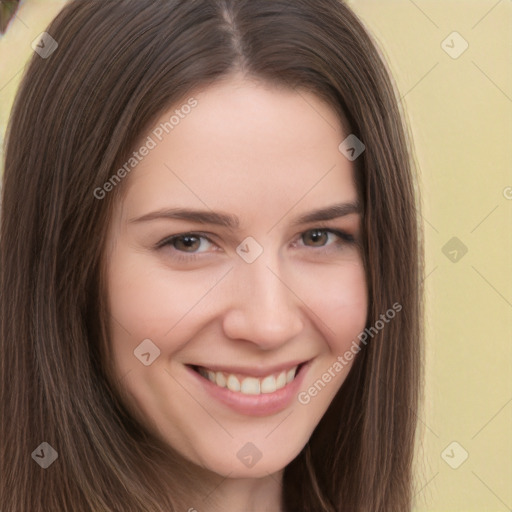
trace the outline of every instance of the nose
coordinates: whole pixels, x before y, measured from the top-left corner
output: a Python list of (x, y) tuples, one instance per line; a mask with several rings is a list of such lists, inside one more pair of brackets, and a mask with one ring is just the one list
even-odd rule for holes
[(229, 305), (223, 319), (223, 328), (227, 337), (236, 340), (245, 340), (257, 345), (264, 350), (269, 350), (277, 348), (300, 333), (304, 326), (304, 322), (302, 314), (302, 301), (294, 294), (292, 282), (287, 281), (274, 259), (264, 257), (265, 253), (255, 261), (249, 264), (242, 261), (233, 270), (230, 277), (231, 281)]

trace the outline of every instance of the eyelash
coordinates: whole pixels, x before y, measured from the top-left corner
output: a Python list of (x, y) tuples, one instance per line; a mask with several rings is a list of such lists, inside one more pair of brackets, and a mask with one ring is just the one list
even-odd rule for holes
[[(340, 245), (342, 246), (346, 244), (352, 245), (356, 243), (355, 237), (343, 231), (319, 226), (305, 231), (300, 234), (299, 241), (305, 234), (317, 231), (334, 234), (340, 239), (335, 245)], [(209, 243), (214, 244), (214, 243), (209, 237), (202, 233), (198, 232), (188, 232), (175, 235), (166, 238), (157, 244), (156, 249), (162, 249), (168, 246), (172, 247), (173, 243), (180, 238), (191, 237), (206, 239)], [(172, 257), (181, 262), (191, 262), (196, 260), (199, 258), (198, 253), (188, 253), (174, 248), (173, 252), (177, 252)], [(323, 250), (323, 252), (327, 252), (326, 247), (329, 247), (334, 244), (316, 247), (311, 247), (312, 249)]]

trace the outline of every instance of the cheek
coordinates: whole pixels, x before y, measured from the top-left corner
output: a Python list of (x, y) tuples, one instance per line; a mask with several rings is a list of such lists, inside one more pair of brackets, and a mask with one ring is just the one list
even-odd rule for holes
[(303, 300), (314, 313), (318, 320), (317, 326), (324, 334), (325, 339), (333, 352), (341, 352), (365, 328), (367, 316), (368, 302), (366, 279), (362, 260), (354, 258), (335, 267), (331, 266), (315, 271), (315, 278), (307, 281), (308, 286), (301, 288)]
[[(176, 272), (162, 266), (151, 265), (142, 254), (125, 250), (113, 254), (110, 263), (108, 289), (112, 339), (115, 349), (123, 349), (129, 359), (136, 346), (145, 338), (170, 341), (169, 332), (174, 329), (173, 345), (165, 347), (168, 356), (180, 350), (195, 328), (200, 327), (200, 322), (208, 319), (217, 310), (219, 295), (223, 285), (228, 286), (228, 280), (216, 288), (226, 272), (225, 267), (209, 268), (205, 271), (199, 270)], [(341, 352), (365, 327), (367, 311), (367, 295), (365, 275), (361, 259), (353, 255), (335, 264), (297, 265), (283, 277), (296, 297), (297, 314), (306, 315), (320, 332), (332, 352)]]
[(136, 336), (162, 338), (197, 305), (217, 280), (216, 271), (192, 278), (193, 273), (183, 272), (173, 272), (161, 266), (150, 265), (141, 255), (133, 254), (126, 257), (120, 256), (112, 259), (112, 265), (109, 277), (109, 299), (110, 311), (115, 320), (127, 331)]
[[(201, 299), (222, 276), (226, 269), (209, 269), (207, 273), (196, 270), (192, 272), (173, 272), (163, 267), (151, 266), (142, 255), (135, 253), (122, 255), (120, 251), (112, 256), (108, 285), (110, 312), (120, 322), (124, 319), (127, 324), (132, 323), (140, 327), (155, 331), (155, 322), (164, 319), (167, 324), (179, 319), (195, 304)], [(321, 318), (337, 319), (345, 311), (358, 312), (362, 314), (366, 312), (367, 300), (366, 280), (361, 258), (353, 257), (336, 265), (329, 264), (300, 269), (297, 274), (289, 277), (297, 291), (298, 298), (311, 307), (317, 305)], [(360, 319), (357, 314), (354, 320)]]

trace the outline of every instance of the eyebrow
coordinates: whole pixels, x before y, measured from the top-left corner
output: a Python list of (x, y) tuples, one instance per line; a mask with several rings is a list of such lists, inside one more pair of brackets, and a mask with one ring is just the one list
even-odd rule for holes
[[(185, 208), (172, 208), (155, 211), (129, 220), (130, 223), (146, 222), (161, 219), (171, 219), (184, 220), (198, 223), (215, 225), (228, 228), (233, 231), (238, 230), (240, 225), (240, 221), (238, 217), (222, 212), (189, 209)], [(361, 212), (360, 204), (357, 202), (348, 202), (331, 205), (327, 207), (311, 211), (296, 218), (292, 223), (293, 226), (314, 222), (330, 220)]]
[(350, 214), (357, 214), (361, 213), (360, 203), (356, 202), (349, 202), (347, 203), (341, 203), (332, 205), (324, 208), (318, 209), (300, 216), (293, 221), (292, 225), (295, 226), (301, 224), (312, 223), (310, 222), (326, 221), (346, 216)]

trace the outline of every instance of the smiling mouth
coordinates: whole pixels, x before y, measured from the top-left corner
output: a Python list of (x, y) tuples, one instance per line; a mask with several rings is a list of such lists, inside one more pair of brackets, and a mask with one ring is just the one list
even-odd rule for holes
[(283, 388), (294, 380), (302, 367), (307, 363), (302, 363), (284, 371), (284, 370), (276, 373), (270, 374), (261, 378), (228, 373), (220, 371), (216, 371), (200, 366), (191, 366), (191, 368), (204, 378), (219, 387), (228, 389), (233, 392), (248, 395), (256, 395), (273, 393)]

